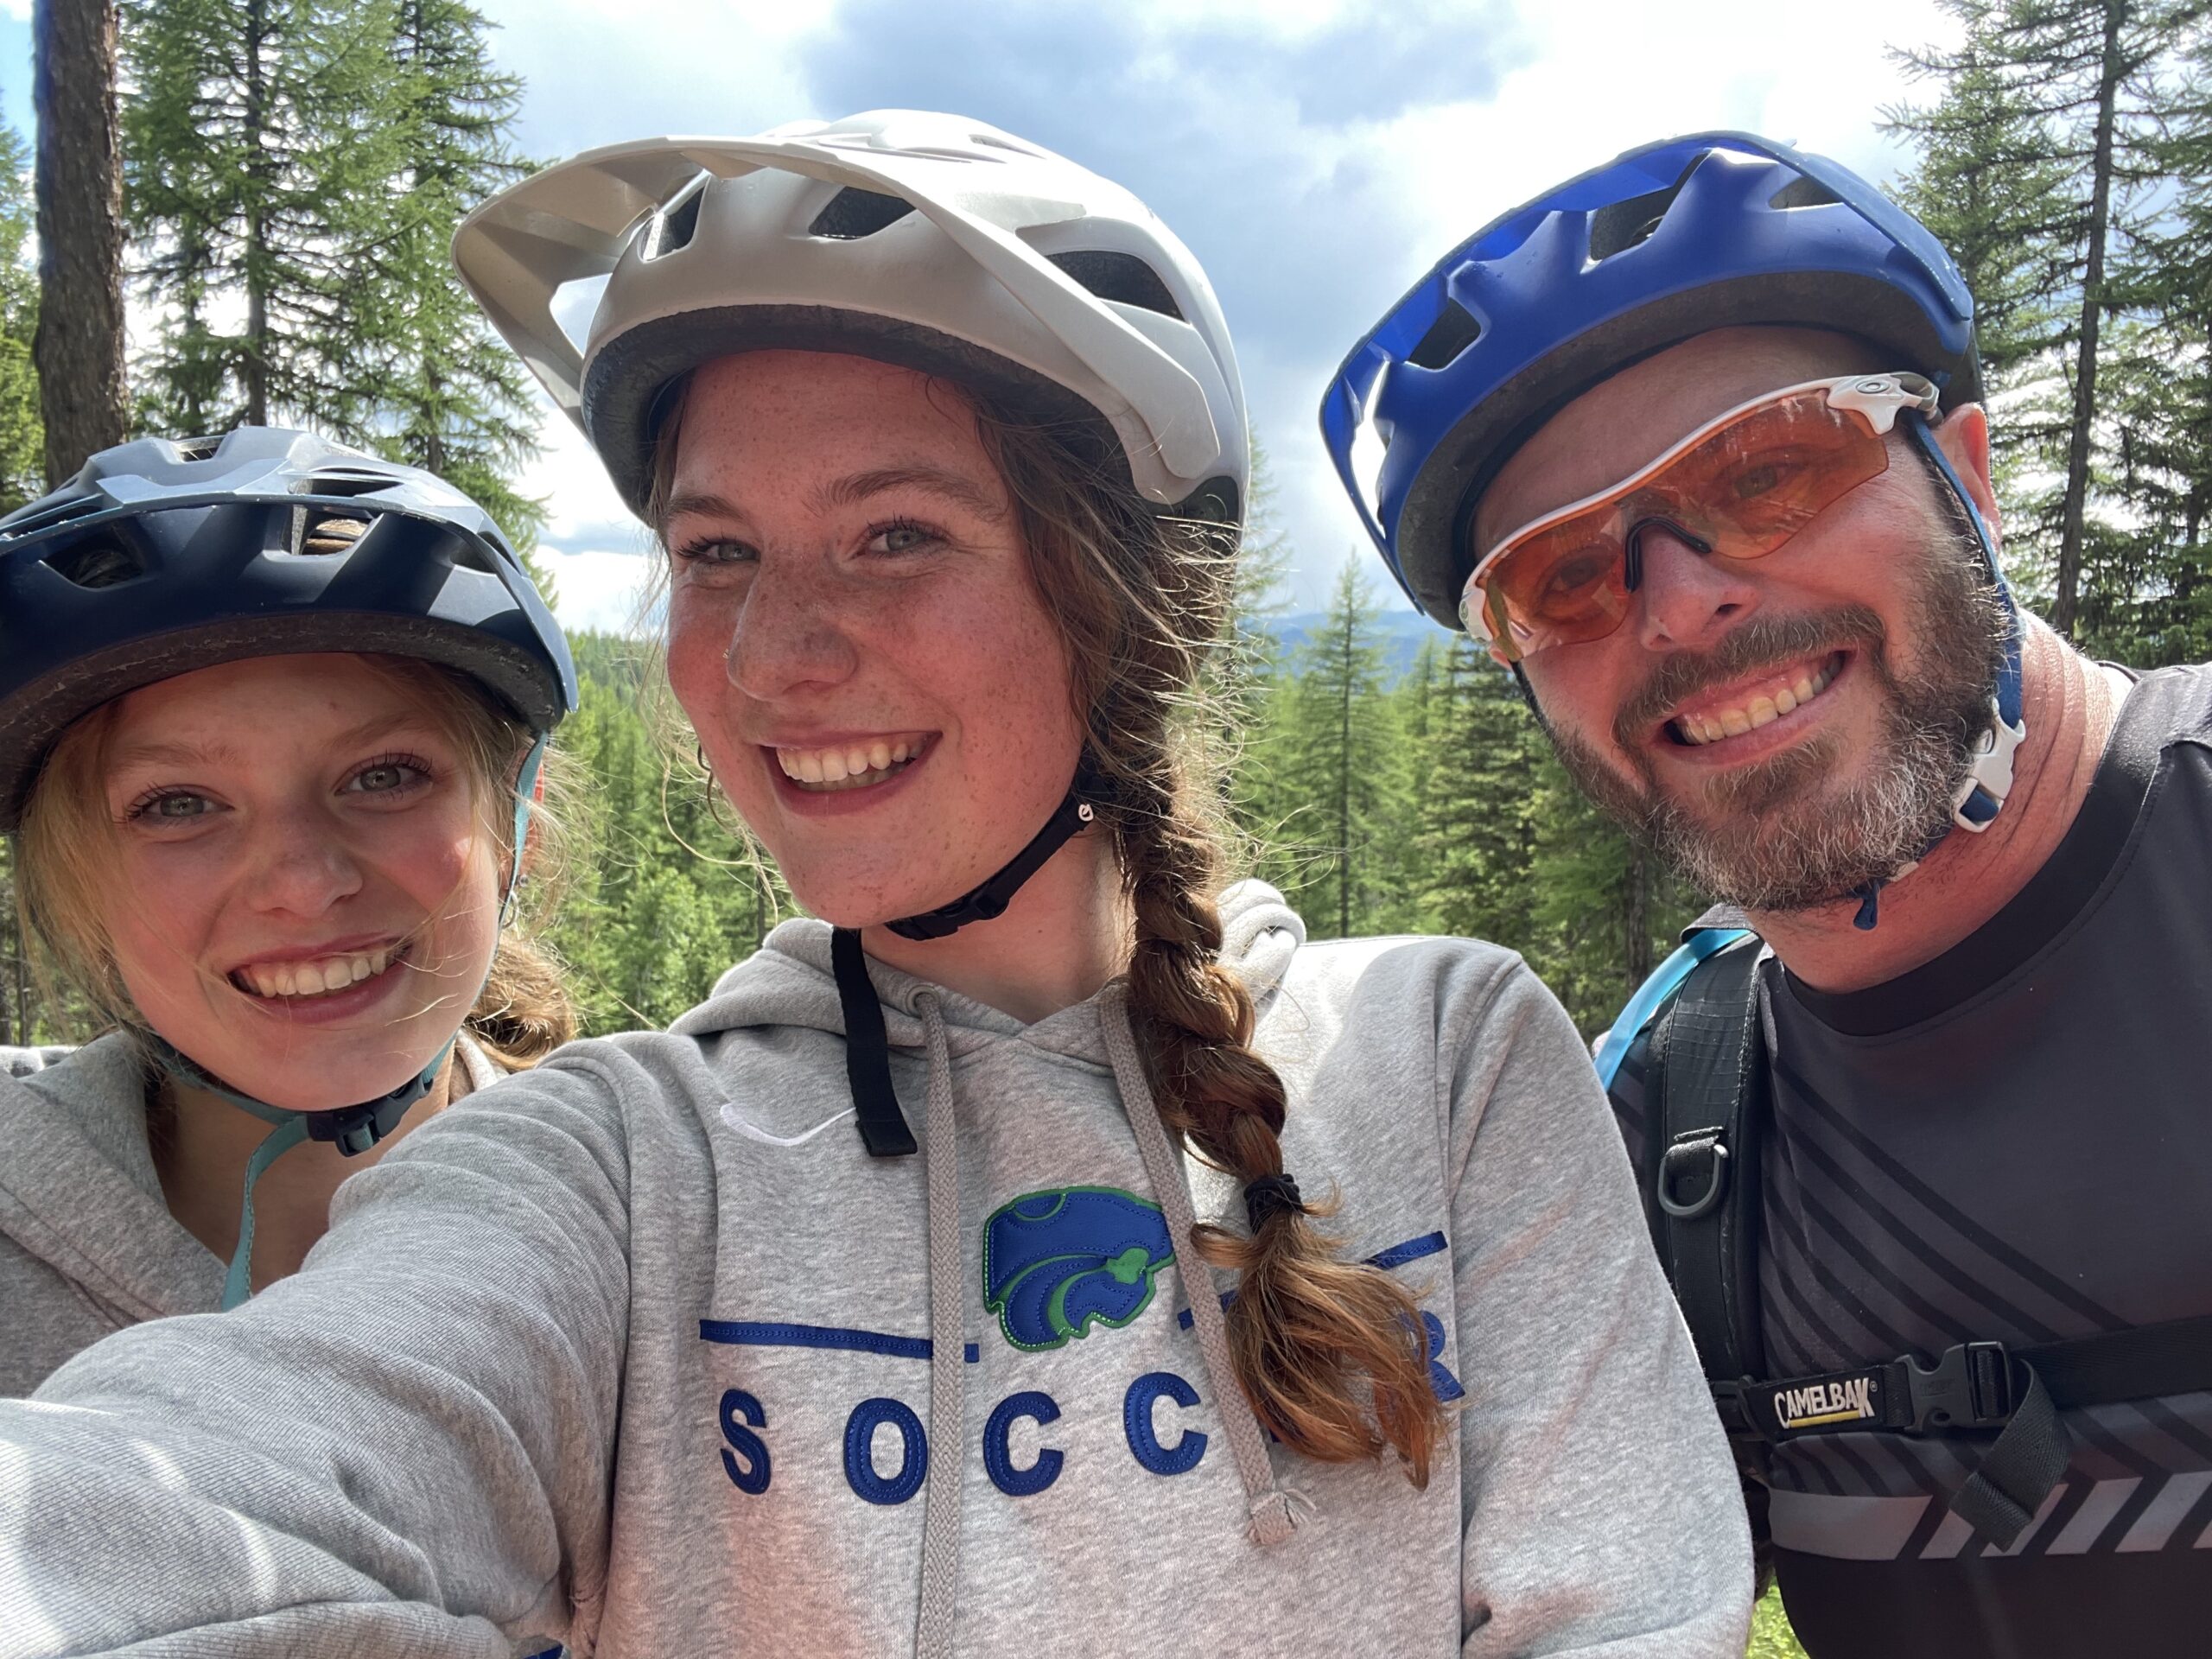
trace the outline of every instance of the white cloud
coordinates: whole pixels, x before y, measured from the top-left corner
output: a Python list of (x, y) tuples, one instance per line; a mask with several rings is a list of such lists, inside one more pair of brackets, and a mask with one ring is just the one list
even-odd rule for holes
[[(1347, 347), (1433, 262), (1487, 219), (1541, 188), (1645, 140), (1708, 127), (1746, 128), (1819, 150), (1879, 179), (1906, 159), (1877, 129), (1882, 109), (1913, 92), (1884, 48), (1956, 39), (1957, 24), (1931, 0), (1860, 0), (1851, 7), (1805, 9), (1744, 0), (1653, 6), (1645, 0), (1409, 0), (1389, 10), (1332, 0), (1153, 0), (1121, 9), (1060, 9), (1024, 0), (987, 0), (940, 11), (874, 0), (493, 0), (501, 63), (528, 78), (523, 142), (541, 156), (658, 132), (751, 132), (791, 119), (892, 105), (959, 104), (1113, 175), (1155, 205), (1208, 264), (1236, 331), (1255, 424), (1272, 454), (1283, 515), (1299, 550), (1298, 603), (1319, 605), (1344, 556), (1373, 556), (1313, 429), (1321, 387)], [(625, 555), (639, 537), (582, 441), (548, 409), (548, 452), (531, 484), (554, 507), (548, 542), (570, 558)]]
[(563, 628), (573, 634), (584, 632), (632, 633), (640, 632), (640, 618), (648, 583), (655, 568), (654, 560), (640, 553), (594, 549), (571, 552), (542, 543), (532, 556), (545, 567), (556, 587), (556, 615)]

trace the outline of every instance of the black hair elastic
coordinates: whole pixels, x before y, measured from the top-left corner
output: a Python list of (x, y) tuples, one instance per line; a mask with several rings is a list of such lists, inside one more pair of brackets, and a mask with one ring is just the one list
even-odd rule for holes
[(1309, 1213), (1304, 1205), (1295, 1179), (1287, 1173), (1264, 1177), (1248, 1183), (1243, 1191), (1250, 1230), (1256, 1236), (1268, 1219), (1278, 1212)]

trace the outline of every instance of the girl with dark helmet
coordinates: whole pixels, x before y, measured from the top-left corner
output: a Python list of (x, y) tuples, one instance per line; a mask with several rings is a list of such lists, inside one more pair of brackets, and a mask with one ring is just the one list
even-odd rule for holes
[(504, 931), (547, 734), (575, 701), (563, 639), (497, 528), (472, 503), (432, 476), (296, 432), (244, 427), (214, 441), (142, 440), (95, 454), (70, 483), (0, 523), (0, 829), (12, 834), (22, 918), (69, 984), (112, 1031), (78, 1052), (0, 1050), (0, 1393), (25, 1394), (74, 1352), (137, 1320), (227, 1306), (294, 1268), (323, 1230), (332, 1191), (448, 1101), (533, 1063), (573, 1033), (574, 1020), (552, 965), (511, 927)]
[(504, 1655), (533, 1631), (606, 1652), (1740, 1655), (1751, 1577), (1734, 1479), (1580, 1041), (1554, 1001), (1509, 952), (1457, 940), (1306, 943), (1299, 918), (1256, 883), (1220, 893), (1190, 699), (1227, 602), (1249, 453), (1240, 387), (1217, 305), (1193, 257), (1134, 197), (1074, 164), (973, 120), (893, 111), (738, 140), (649, 141), (587, 154), (502, 194), (464, 226), (456, 257), (498, 326), (585, 432), (669, 555), (668, 676), (715, 778), (807, 907), (668, 1032), (579, 1045), (426, 1128), (346, 1189), (314, 1263), (211, 1332), (129, 1333), (64, 1370), (36, 1405), (0, 1411), (0, 1459), (32, 1506), (99, 1509), (100, 1543), (18, 1554), (14, 1592), (54, 1637), (169, 1650)]

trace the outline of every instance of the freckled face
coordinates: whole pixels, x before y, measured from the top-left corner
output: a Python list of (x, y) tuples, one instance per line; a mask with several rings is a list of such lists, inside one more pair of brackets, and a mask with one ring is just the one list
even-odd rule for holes
[(1034, 589), (1015, 511), (962, 396), (917, 372), (849, 355), (772, 351), (719, 359), (696, 372), (686, 397), (663, 535), (671, 556), (669, 677), (721, 785), (807, 908), (841, 926), (871, 925), (948, 903), (998, 870), (1035, 835), (1067, 791), (1083, 741), (1065, 650)]
[(125, 988), (151, 1028), (216, 1079), (267, 1103), (299, 1110), (334, 1109), (379, 1096), (414, 1077), (452, 1038), (474, 1000), (495, 950), (502, 854), (477, 823), (471, 784), (455, 745), (385, 677), (355, 656), (264, 657), (191, 672), (130, 694), (118, 703), (102, 781), (118, 859), (105, 918)]

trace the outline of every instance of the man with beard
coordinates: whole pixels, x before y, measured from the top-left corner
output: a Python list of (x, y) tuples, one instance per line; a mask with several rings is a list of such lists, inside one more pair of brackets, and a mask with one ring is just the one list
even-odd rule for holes
[(1599, 1052), (1661, 1250), (1739, 1452), (1794, 1626), (1815, 1659), (1986, 1653), (2033, 1659), (2170, 1649), (2212, 1608), (2212, 1127), (2203, 1110), (2198, 1037), (2212, 989), (2212, 672), (2194, 666), (2139, 673), (2091, 662), (2014, 604), (2003, 581), (1969, 295), (1929, 232), (1846, 168), (1744, 134), (1714, 133), (1644, 147), (1514, 210), (1457, 247), (1351, 354), (1324, 401), (1324, 435), (1392, 573), (1431, 616), (1465, 623), (1515, 675), (1570, 772), (1593, 798), (1720, 904), (1631, 1004)]

